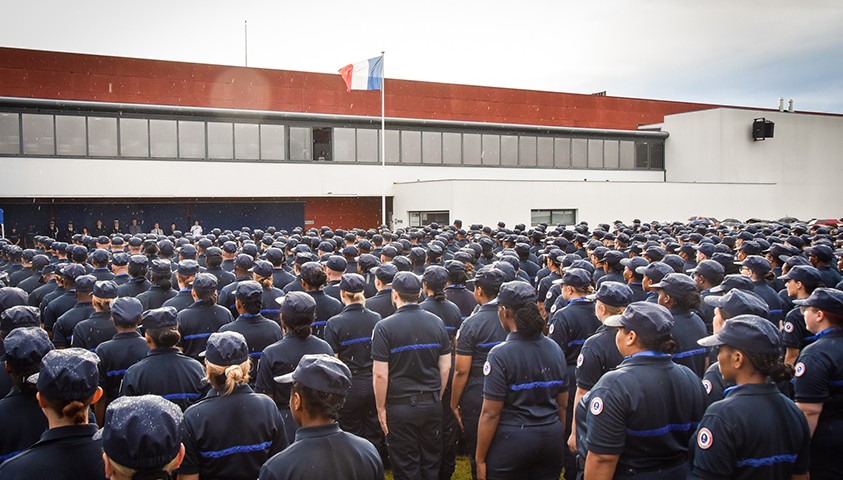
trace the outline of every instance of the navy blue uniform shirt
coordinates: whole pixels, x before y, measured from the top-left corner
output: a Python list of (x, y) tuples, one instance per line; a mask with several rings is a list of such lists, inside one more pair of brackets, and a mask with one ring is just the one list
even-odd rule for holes
[(451, 285), (445, 288), (445, 292), (447, 299), (455, 304), (459, 308), (461, 315), (464, 319), (471, 315), (477, 305), (477, 302), (472, 292), (466, 289), (465, 285), (460, 284), (458, 285)]
[(507, 335), (498, 318), (496, 302), (489, 302), (479, 307), (478, 311), (466, 319), (462, 324), (458, 332), (456, 348), (456, 355), (472, 356), (470, 375), (473, 377), (482, 375), (482, 369), (490, 350), (505, 340)]
[(725, 390), (731, 387), (735, 386), (735, 384), (731, 382), (726, 382), (723, 378), (719, 366), (719, 362), (714, 362), (707, 369), (703, 377), (702, 383), (707, 395), (707, 404), (710, 405), (723, 399), (725, 395)]
[(293, 372), (303, 356), (307, 354), (322, 354), (333, 355), (333, 350), (328, 343), (312, 335), (301, 339), (291, 332), (285, 335), (282, 339), (265, 348), (259, 363), (255, 387), (257, 392), (272, 394), (274, 400), (279, 409), (289, 410), (289, 400), (291, 388), (291, 384), (281, 384), (274, 381), (274, 377), (287, 374)]
[(624, 360), (615, 343), (616, 333), (615, 329), (601, 325), (592, 336), (586, 339), (582, 347), (576, 362), (576, 379), (577, 387), (590, 391), (601, 377), (616, 367)]
[(548, 336), (559, 345), (564, 352), (567, 365), (576, 365), (582, 346), (587, 338), (593, 334), (601, 325), (595, 314), (594, 302), (583, 298), (569, 300), (566, 306), (554, 313), (551, 318), (549, 324)]
[(767, 282), (762, 280), (762, 281), (753, 282), (753, 291), (761, 297), (768, 305), (770, 314), (769, 319), (774, 325), (780, 325), (780, 323), (783, 318), (783, 311), (781, 299), (778, 294)]
[(118, 287), (118, 297), (136, 297), (150, 288), (151, 284), (145, 277), (134, 277), (129, 279), (126, 283)]
[(77, 324), (73, 330), (71, 344), (72, 347), (78, 347), (93, 351), (102, 343), (111, 340), (117, 332), (111, 320), (109, 311), (104, 311), (100, 312), (95, 312), (87, 319)]
[(194, 300), (192, 294), (192, 290), (188, 288), (189, 289), (183, 289), (178, 291), (177, 294), (163, 303), (162, 306), (170, 306), (175, 308), (177, 312), (179, 312), (184, 309), (193, 304)]
[(348, 366), (354, 376), (366, 376), (371, 377), (372, 373), (371, 346), (372, 333), (376, 324), (381, 320), (381, 316), (359, 304), (350, 304), (345, 306), (341, 313), (329, 319), (325, 329), (325, 340), (342, 361)]
[(366, 308), (367, 308), (381, 315), (381, 318), (386, 318), (395, 313), (395, 308), (391, 300), (392, 288), (387, 288), (380, 291), (374, 296), (366, 300)]
[(230, 311), (225, 307), (210, 302), (198, 301), (178, 313), (177, 319), (179, 332), (181, 336), (181, 346), (185, 355), (198, 360), (199, 353), (204, 352), (208, 337), (212, 334), (219, 331), (221, 327), (233, 321)]
[(70, 290), (62, 293), (50, 301), (43, 312), (42, 321), (46, 330), (52, 331), (58, 318), (75, 306), (77, 302), (76, 299), (75, 290)]
[(107, 401), (111, 401), (118, 397), (122, 381), (127, 369), (145, 357), (149, 352), (149, 348), (144, 338), (137, 332), (127, 332), (114, 335), (112, 339), (99, 345), (96, 349), (96, 353), (100, 359), (98, 366), (99, 374), (99, 386), (103, 388)]
[(174, 348), (158, 348), (151, 351), (142, 359), (127, 369), (120, 390), (120, 396), (135, 396), (147, 394), (159, 395), (179, 406), (183, 411), (191, 405), (199, 401), (209, 389), (205, 376), (205, 368), (197, 361), (184, 355), (178, 350)]
[(48, 427), (47, 419), (39, 405), (34, 392), (30, 394), (22, 393), (16, 388), (12, 388), (8, 395), (0, 401), (0, 464), (27, 449), (37, 442)]
[(250, 385), (254, 385), (257, 372), (258, 363), (265, 348), (281, 339), (282, 337), (282, 331), (279, 324), (265, 318), (259, 314), (254, 315), (244, 314), (238, 317), (235, 321), (224, 325), (219, 330), (220, 332), (233, 331), (241, 334), (245, 337), (249, 350), (249, 355), (252, 361), (252, 366), (250, 372)]
[(94, 440), (93, 436), (98, 430), (96, 424), (87, 424), (60, 427), (47, 430), (36, 444), (16, 457), (7, 461), (0, 466), (0, 478), (5, 480), (44, 479), (57, 480), (104, 479), (104, 464), (102, 453), (101, 440)]
[(176, 296), (177, 292), (172, 289), (166, 289), (160, 286), (153, 285), (146, 291), (136, 296), (143, 306), (144, 310), (155, 309), (160, 308), (168, 300)]
[(676, 363), (686, 366), (696, 373), (700, 379), (703, 377), (706, 367), (707, 349), (696, 342), (707, 335), (704, 323), (697, 314), (688, 310), (671, 309), (671, 314), (673, 315), (674, 323), (671, 333), (677, 344), (676, 352), (673, 355), (673, 359)]
[(814, 337), (807, 328), (805, 322), (804, 317), (800, 309), (796, 308), (789, 311), (785, 317), (781, 331), (782, 341), (785, 347), (796, 349), (800, 351), (813, 342)]
[(316, 319), (312, 324), (313, 334), (319, 338), (324, 338), (324, 330), (327, 323), (328, 319), (336, 315), (341, 312), (343, 307), (341, 302), (332, 297), (328, 296), (322, 290), (306, 292), (316, 301)]
[(91, 316), (95, 312), (90, 301), (88, 302), (82, 302), (78, 303), (58, 318), (53, 328), (53, 335), (52, 342), (57, 347), (67, 347), (71, 345), (71, 340), (74, 329), (77, 325)]
[(448, 300), (438, 301), (431, 297), (429, 297), (419, 304), (422, 309), (434, 314), (441, 319), (445, 326), (449, 339), (453, 340), (462, 322), (462, 314), (456, 304)]
[(261, 315), (268, 319), (276, 322), (280, 322), (280, 305), (275, 300), (280, 297), (284, 296), (283, 291), (275, 287), (271, 287), (268, 289), (263, 289), (262, 296)]
[(205, 270), (204, 273), (208, 273), (213, 275), (218, 279), (217, 289), (221, 290), (230, 284), (236, 281), (236, 277), (229, 271), (227, 271), (218, 266), (219, 267), (210, 267)]

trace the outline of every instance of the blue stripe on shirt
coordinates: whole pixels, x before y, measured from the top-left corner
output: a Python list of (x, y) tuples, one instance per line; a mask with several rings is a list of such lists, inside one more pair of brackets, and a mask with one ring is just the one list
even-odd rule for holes
[(431, 343), (429, 344), (415, 344), (398, 347), (390, 349), (390, 353), (398, 353), (406, 351), (414, 350), (429, 349), (433, 349), (440, 348), (442, 344), (436, 343)]
[(15, 451), (5, 455), (0, 455), (0, 463), (4, 462), (9, 459), (23, 452), (23, 450), (18, 450), (20, 451)]
[(736, 466), (739, 467), (756, 467), (769, 466), (778, 463), (795, 463), (798, 455), (788, 454), (781, 454), (768, 457), (746, 459), (737, 461)]
[(539, 388), (545, 388), (560, 387), (565, 386), (566, 382), (563, 380), (550, 380), (552, 381), (540, 382), (534, 382), (523, 384), (515, 384), (511, 385), (510, 389), (514, 391), (518, 391), (534, 389)]
[(673, 359), (679, 359), (688, 357), (696, 355), (704, 355), (708, 351), (704, 348), (701, 349), (698, 349), (681, 352), (679, 353), (673, 354)]
[(106, 372), (106, 377), (111, 377), (123, 375), (126, 373), (127, 369), (124, 369), (120, 370), (115, 370)]
[(627, 429), (627, 435), (635, 437), (654, 437), (664, 435), (672, 431), (688, 431), (696, 428), (697, 424), (695, 421), (691, 423), (681, 424), (669, 424), (664, 427), (650, 430), (639, 430)]
[(580, 339), (582, 340), (573, 340), (567, 343), (567, 345), (568, 347), (576, 345), (582, 345), (585, 343), (585, 339)]
[(253, 352), (249, 353), (250, 358), (251, 357), (255, 357), (259, 358), (262, 356), (262, 352)]
[(162, 395), (162, 398), (172, 401), (175, 400), (183, 400), (198, 399), (201, 395), (198, 393), (174, 393), (170, 394)]
[(316, 321), (311, 324), (312, 327), (325, 326), (327, 323), (327, 321)]
[(183, 337), (184, 340), (188, 340), (204, 338), (210, 337), (213, 333), (201, 333), (199, 334), (195, 334), (187, 335)]
[(272, 442), (264, 442), (259, 444), (236, 446), (217, 451), (200, 452), (200, 455), (204, 458), (219, 458), (239, 453), (249, 453), (264, 450), (271, 446)]
[(491, 348), (501, 343), (504, 343), (501, 341), (497, 341), (495, 342), (491, 342), (480, 344), (478, 344), (478, 347), (483, 348)]
[(345, 346), (362, 343), (370, 343), (371, 341), (371, 337), (360, 337), (362, 338), (357, 338), (340, 342), (340, 346)]

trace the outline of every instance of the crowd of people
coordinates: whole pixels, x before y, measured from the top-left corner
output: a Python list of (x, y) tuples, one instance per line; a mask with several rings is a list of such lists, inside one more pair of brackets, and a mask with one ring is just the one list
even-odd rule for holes
[(473, 478), (484, 479), (721, 479), (843, 479), (843, 283), (843, 234), (834, 227), (801, 224), (717, 224), (710, 221), (516, 226), (463, 226), (459, 219), (452, 225), (402, 229), (260, 229), (175, 231), (34, 236), (30, 249), (0, 238), (0, 329), (5, 367), (0, 376), (0, 478), (271, 479), (323, 478), (378, 479), (390, 468), (396, 479), (451, 479), (460, 449), (468, 455)]

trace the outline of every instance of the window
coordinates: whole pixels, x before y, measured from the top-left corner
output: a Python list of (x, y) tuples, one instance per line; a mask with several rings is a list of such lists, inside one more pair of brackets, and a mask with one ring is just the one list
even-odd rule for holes
[(426, 164), (442, 164), (442, 134), (438, 132), (422, 132), (422, 162)]
[(604, 168), (603, 155), (604, 145), (602, 139), (588, 139), (588, 168), (593, 169), (599, 169)]
[(234, 124), (234, 150), (235, 158), (239, 160), (258, 160), (260, 151), (259, 125), (255, 124)]
[(649, 154), (650, 164), (650, 169), (664, 169), (664, 144), (661, 142), (654, 142), (650, 144), (651, 146)]
[(7, 113), (0, 113), (0, 154), (20, 154), (20, 149), (19, 114)]
[(423, 227), (435, 222), (441, 225), (449, 225), (449, 211), (408, 211), (410, 227)]
[(537, 165), (540, 167), (553, 167), (554, 163), (554, 139), (549, 137), (538, 137), (537, 156)]
[(635, 167), (639, 169), (645, 169), (649, 168), (649, 158), (648, 160), (649, 153), (648, 142), (635, 142)]
[(536, 166), (537, 152), (536, 141), (536, 137), (532, 136), (521, 136), (519, 139), (519, 165), (524, 166)]
[(151, 156), (155, 158), (178, 158), (177, 125), (175, 121), (169, 120), (150, 120), (149, 128), (150, 132)]
[(501, 164), (500, 153), (500, 136), (496, 135), (482, 135), (482, 164), (488, 166), (497, 166)]
[(621, 141), (619, 149), (620, 149), (619, 155), (620, 157), (620, 169), (633, 169), (635, 166), (634, 157), (635, 159), (635, 143), (631, 141)]
[(329, 128), (312, 128), (313, 142), (313, 148), (312, 152), (314, 153), (313, 159), (320, 161), (328, 161), (333, 160), (333, 150), (332, 146), (333, 140), (333, 129)]
[(207, 126), (208, 138), (208, 159), (234, 159), (233, 147), (234, 143), (233, 138), (233, 124), (229, 123), (208, 122)]
[(120, 146), (121, 150), (120, 155), (123, 157), (149, 157), (149, 122), (145, 119), (120, 119)]
[(577, 209), (533, 209), (531, 212), (531, 225), (534, 226), (543, 223), (550, 225), (564, 224), (569, 225), (576, 223)]
[(88, 155), (94, 157), (117, 157), (117, 118), (106, 118), (88, 117)]
[(56, 136), (56, 154), (67, 156), (87, 156), (87, 145), (85, 141), (86, 133), (85, 117), (79, 116), (56, 116), (55, 120)]
[(312, 159), (311, 150), (313, 145), (312, 136), (312, 129), (300, 127), (290, 127), (290, 142), (289, 159), (295, 161), (310, 160)]
[(285, 125), (280, 125), (262, 124), (260, 127), (260, 138), (261, 160), (286, 160), (286, 148)]
[(463, 134), (463, 161), (465, 165), (481, 165), (481, 136), (478, 134)]
[(357, 153), (357, 161), (361, 163), (381, 163), (380, 152), (380, 147), (378, 130), (372, 129), (356, 129), (357, 139), (356, 143)]
[(518, 166), (518, 137), (513, 135), (503, 135), (501, 138), (501, 165), (508, 166)]
[(587, 168), (588, 164), (587, 154), (588, 146), (587, 139), (571, 139), (571, 166), (575, 168)]
[(417, 131), (401, 131), (401, 163), (406, 164), (417, 164), (421, 163), (421, 132)]
[(554, 141), (554, 163), (556, 167), (571, 167), (571, 139), (565, 138), (556, 138)]
[(605, 140), (604, 143), (604, 168), (611, 169), (619, 169), (619, 142), (615, 140)]
[(24, 154), (31, 155), (55, 155), (53, 115), (31, 114), (22, 114), (23, 132)]
[(356, 138), (355, 129), (351, 128), (335, 128), (333, 132), (333, 160), (340, 162), (354, 162), (355, 160), (356, 144), (355, 146)]
[(386, 164), (398, 164), (400, 157), (400, 132), (396, 130), (386, 130), (385, 141), (385, 160)]
[(461, 165), (462, 139), (462, 135), (459, 133), (447, 133), (443, 133), (443, 158), (444, 164), (451, 165)]
[(178, 121), (178, 134), (179, 158), (198, 159), (205, 159), (205, 123), (196, 121)]

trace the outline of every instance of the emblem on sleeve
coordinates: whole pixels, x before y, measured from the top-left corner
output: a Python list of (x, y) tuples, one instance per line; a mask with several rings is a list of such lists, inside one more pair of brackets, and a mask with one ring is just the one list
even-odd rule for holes
[(484, 376), (488, 376), (491, 371), (491, 366), (489, 362), (490, 361), (486, 361), (483, 366), (483, 372)]
[[(553, 324), (551, 324), (548, 331), (550, 336), (551, 335), (553, 334), (555, 325)], [(551, 312), (553, 311), (552, 309)]]
[(706, 428), (701, 428), (698, 433), (698, 439), (697, 437), (698, 446), (702, 449), (707, 449), (711, 446), (713, 442), (713, 438), (711, 432)]
[(702, 385), (703, 385), (705, 389), (707, 394), (710, 394), (711, 392), (712, 386), (710, 381), (708, 380), (702, 380)]
[(553, 307), (552, 305), (550, 311), (551, 314), (555, 313), (555, 312), (557, 308), (557, 307), (554, 303)]
[(581, 352), (578, 356), (576, 363), (577, 368), (581, 367), (582, 364), (584, 360), (583, 354)]
[(598, 415), (602, 412), (603, 408), (603, 402), (601, 398), (596, 397), (590, 401), (590, 410), (593, 415)]
[(794, 325), (790, 322), (785, 322), (784, 325), (784, 331), (787, 333), (792, 333), (794, 329)]
[(800, 362), (796, 364), (795, 369), (795, 376), (797, 377), (801, 377), (805, 372), (805, 365), (801, 362)]
[(546, 299), (548, 299), (552, 298), (552, 292), (548, 291), (546, 295)]

